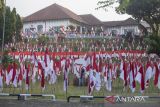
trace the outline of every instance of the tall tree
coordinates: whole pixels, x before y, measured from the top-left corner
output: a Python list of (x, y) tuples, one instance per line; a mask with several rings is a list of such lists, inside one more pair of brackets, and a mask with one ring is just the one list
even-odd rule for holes
[[(6, 6), (5, 23), (6, 27), (5, 25), (5, 31), (4, 42), (6, 43), (13, 42), (13, 39), (17, 41), (16, 42), (20, 40), (21, 40), (21, 34), (22, 26), (22, 22), (20, 17), (18, 13), (17, 15), (16, 9), (14, 7), (12, 11), (10, 8), (11, 7)], [(2, 43), (2, 39), (3, 25), (4, 19), (3, 21), (4, 16), (3, 18), (4, 14), (4, 8), (0, 9), (0, 43)], [(2, 1), (4, 0), (0, 0)]]
[(153, 34), (154, 36), (158, 36), (159, 29), (160, 25), (160, 0), (103, 0), (102, 2), (102, 0), (98, 2), (99, 8), (103, 8), (106, 9), (111, 6), (112, 6), (116, 3), (120, 3), (119, 4), (115, 9), (117, 12), (117, 13), (122, 14), (126, 13), (133, 16), (135, 19), (142, 20), (146, 21), (150, 26), (152, 28)]
[(2, 9), (3, 5), (3, 0), (0, 0), (0, 9)]
[(22, 37), (21, 36), (21, 31), (23, 26), (21, 18), (19, 14), (17, 14), (16, 17), (16, 41), (21, 41)]
[(2, 34), (3, 32), (2, 33), (3, 29), (3, 9), (4, 5), (3, 0), (0, 0), (0, 41), (2, 41)]

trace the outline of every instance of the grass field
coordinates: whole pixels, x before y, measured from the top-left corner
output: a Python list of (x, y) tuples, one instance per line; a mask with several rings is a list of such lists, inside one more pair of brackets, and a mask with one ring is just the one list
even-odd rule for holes
[[(67, 95), (65, 91), (63, 91), (63, 75), (59, 76), (55, 84), (53, 85), (49, 85), (46, 80), (45, 86), (45, 90), (42, 90), (40, 84), (40, 82), (36, 82), (35, 84), (30, 83), (30, 87), (29, 90), (26, 90), (25, 87), (25, 83), (23, 80), (22, 87), (23, 88), (15, 88), (12, 86), (11, 85), (9, 86), (4, 85), (3, 91), (2, 91), (3, 93), (18, 94), (22, 93), (37, 94), (54, 94), (56, 97), (56, 99), (66, 99), (66, 96), (75, 95), (87, 95), (88, 93), (88, 87), (86, 86), (73, 86), (73, 76), (71, 73), (69, 76), (69, 84), (67, 92)], [(160, 90), (153, 85), (153, 78), (150, 82), (150, 84), (149, 86), (142, 95), (140, 92), (140, 87), (138, 83), (136, 85), (136, 90), (133, 94), (128, 87), (124, 90), (123, 89), (123, 81), (120, 79), (118, 78), (112, 82), (112, 90), (111, 92), (107, 91), (103, 83), (102, 82), (102, 86), (100, 91), (93, 90), (95, 91), (91, 94), (94, 96), (100, 96), (117, 95), (128, 96), (141, 95), (158, 96), (160, 95)]]

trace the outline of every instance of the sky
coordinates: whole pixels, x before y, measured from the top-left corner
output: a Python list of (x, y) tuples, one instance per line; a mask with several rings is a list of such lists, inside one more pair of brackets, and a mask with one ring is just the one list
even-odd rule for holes
[(120, 15), (115, 12), (113, 8), (108, 9), (108, 11), (103, 10), (105, 9), (100, 9), (96, 10), (95, 8), (99, 6), (97, 4), (99, 0), (6, 0), (7, 6), (10, 6), (11, 8), (11, 9), (15, 7), (18, 14), (20, 14), (21, 17), (25, 17), (37, 11), (55, 3), (56, 3), (62, 6), (67, 8), (75, 13), (79, 15), (84, 14), (92, 14), (102, 21), (111, 21), (120, 20), (124, 20), (130, 17), (129, 15)]

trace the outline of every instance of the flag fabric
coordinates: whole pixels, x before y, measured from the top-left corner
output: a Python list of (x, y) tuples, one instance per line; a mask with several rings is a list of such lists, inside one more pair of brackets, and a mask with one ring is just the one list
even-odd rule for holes
[(41, 88), (44, 89), (45, 87), (45, 79), (44, 74), (45, 76), (44, 71), (44, 67), (46, 66), (42, 64), (44, 63), (39, 61), (38, 64), (38, 68), (40, 72), (41, 85)]
[(101, 87), (101, 81), (100, 74), (101, 73), (97, 72), (96, 73), (95, 79), (96, 77), (95, 89), (98, 91), (100, 91)]
[(109, 91), (113, 90), (112, 89), (112, 66), (113, 65), (109, 64), (107, 70), (106, 68), (107, 72), (106, 70), (107, 75), (106, 78), (107, 79), (106, 82), (106, 89)]
[(140, 67), (137, 73), (135, 80), (139, 82), (141, 90), (140, 89), (141, 93), (143, 93), (145, 89), (145, 85), (144, 74), (144, 69), (142, 65), (140, 65)]
[(3, 89), (3, 78), (2, 73), (2, 69), (0, 69), (0, 88)]
[(159, 75), (158, 78), (158, 82), (157, 86), (160, 90), (160, 61), (158, 64)]
[(49, 54), (48, 49), (47, 47), (45, 53), (44, 58), (45, 66), (48, 67), (48, 65), (50, 62)]
[(149, 84), (149, 80), (152, 78), (153, 74), (153, 70), (151, 64), (151, 62), (147, 62), (145, 76), (145, 88), (147, 88)]
[(64, 69), (64, 86), (63, 87), (64, 91), (67, 91), (68, 85), (68, 63), (67, 65), (68, 61), (66, 59)]
[(158, 84), (159, 80), (158, 82), (160, 75), (160, 69), (158, 68), (158, 64), (156, 63), (154, 63), (154, 68), (155, 72), (154, 79), (154, 84), (157, 88)]
[(94, 51), (93, 58), (93, 65), (92, 63), (93, 67), (93, 70), (98, 71), (98, 67), (96, 61), (96, 53)]
[(86, 71), (90, 71), (91, 65), (91, 58), (88, 54), (85, 58), (86, 64)]
[(16, 86), (17, 88), (17, 77), (16, 73), (18, 72), (16, 72), (17, 66), (16, 68), (16, 63), (14, 61), (13, 66), (13, 71), (12, 76), (12, 80), (11, 80), (15, 88)]
[(120, 78), (124, 81), (124, 85), (126, 88), (127, 84), (127, 67), (125, 62), (123, 61), (122, 61), (120, 67), (121, 73), (120, 74)]
[(134, 67), (134, 63), (132, 62), (130, 62), (130, 69), (129, 76), (130, 88), (132, 92), (135, 92), (136, 83), (135, 80), (135, 75), (134, 70), (135, 72)]
[(23, 75), (23, 67), (22, 62), (20, 65), (18, 77), (18, 85), (21, 86), (22, 85)]
[(50, 67), (50, 78), (49, 82), (50, 84), (54, 84), (56, 82), (57, 78), (56, 73), (53, 67), (54, 65), (53, 60), (51, 60)]
[(93, 73), (93, 69), (90, 69), (89, 73), (88, 82), (88, 94), (91, 95), (94, 89), (96, 78), (95, 78)]
[(28, 67), (26, 64), (26, 90), (29, 90), (29, 82), (30, 84), (29, 79), (29, 75), (30, 69), (30, 65), (28, 63)]
[(63, 87), (64, 91), (67, 91), (68, 85), (68, 77), (67, 68), (65, 66), (64, 73), (64, 86)]
[(10, 85), (11, 80), (12, 78), (13, 72), (13, 68), (9, 63), (8, 69), (7, 67), (6, 78), (6, 84), (9, 85)]

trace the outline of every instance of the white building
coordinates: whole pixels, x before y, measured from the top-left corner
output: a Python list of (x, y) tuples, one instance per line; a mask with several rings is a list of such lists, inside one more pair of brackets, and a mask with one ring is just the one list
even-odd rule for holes
[[(90, 29), (93, 27), (101, 27), (102, 25), (101, 21), (97, 19), (97, 18), (90, 14), (84, 15), (78, 15), (74, 13), (68, 9), (57, 4), (52, 4), (54, 5), (51, 5), (30, 15), (24, 18), (23, 21), (23, 31), (25, 35), (29, 35), (32, 33), (39, 33), (41, 34), (49, 32), (54, 29), (54, 31), (60, 32), (58, 31), (61, 30), (65, 30), (63, 31), (73, 30), (79, 33), (82, 33), (88, 31), (89, 27)], [(91, 19), (88, 19), (89, 18)]]
[(134, 20), (135, 19), (130, 18), (126, 20), (120, 21), (116, 21), (102, 22), (94, 16), (91, 14), (82, 15), (78, 15), (68, 9), (57, 4), (53, 4), (49, 6), (32, 14), (28, 16), (23, 19), (23, 34), (29, 36), (27, 35), (31, 35), (33, 36), (39, 34), (48, 34), (53, 35), (57, 33), (67, 33), (69, 32), (79, 34), (84, 34), (99, 35), (103, 35), (104, 32), (107, 35), (111, 35), (109, 34), (116, 35), (125, 35), (129, 32), (134, 35), (141, 35), (141, 26), (143, 26)]
[(125, 35), (130, 32), (132, 35), (140, 35), (141, 31), (141, 26), (143, 26), (138, 23), (138, 22), (131, 18), (121, 21), (113, 21), (103, 22), (104, 28), (104, 32), (108, 35)]

